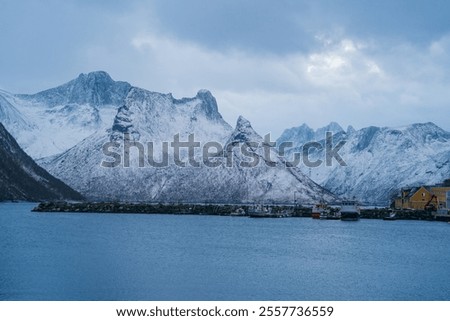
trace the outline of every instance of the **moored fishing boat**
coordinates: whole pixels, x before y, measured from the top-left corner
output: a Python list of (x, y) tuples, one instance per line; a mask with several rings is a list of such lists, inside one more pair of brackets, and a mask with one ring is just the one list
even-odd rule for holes
[(343, 201), (342, 204), (340, 211), (340, 216), (342, 221), (355, 221), (359, 220), (360, 216), (360, 210), (358, 206), (356, 201)]

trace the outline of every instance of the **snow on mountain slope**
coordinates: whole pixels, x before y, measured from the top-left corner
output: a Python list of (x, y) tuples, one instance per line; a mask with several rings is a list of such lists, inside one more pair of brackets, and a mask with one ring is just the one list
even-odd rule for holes
[(4, 126), (0, 123), (0, 201), (5, 200), (25, 200), (29, 201), (70, 199), (71, 200), (81, 200), (82, 196), (59, 180), (52, 176), (42, 168), (37, 165), (31, 158), (22, 151), (15, 140), (6, 130)]
[(319, 128), (315, 131), (306, 124), (302, 124), (301, 126), (288, 129), (284, 130), (280, 137), (276, 140), (278, 145), (282, 142), (292, 142), (294, 147), (300, 146), (307, 142), (315, 141), (319, 141), (325, 138), (326, 132), (331, 132), (334, 134), (344, 131), (340, 125), (336, 122), (332, 122), (326, 126)]
[[(212, 202), (278, 201), (293, 202), (294, 191), (299, 202), (313, 203), (321, 199), (332, 201), (335, 197), (307, 178), (300, 170), (287, 167), (283, 159), (270, 147), (265, 150), (263, 140), (253, 129), (248, 121), (240, 117), (234, 130), (225, 122), (218, 111), (217, 104), (210, 92), (202, 90), (193, 98), (174, 99), (170, 94), (160, 94), (133, 87), (129, 92), (124, 105), (119, 110), (110, 129), (106, 132), (98, 132), (90, 136), (63, 154), (41, 160), (41, 165), (73, 187), (78, 189), (93, 199), (104, 199), (128, 201)], [(179, 156), (181, 162), (185, 162), (185, 166), (176, 165), (174, 150), (170, 147), (177, 133), (181, 141), (185, 142), (191, 134), (200, 145), (191, 156), (185, 149)], [(103, 161), (112, 162), (111, 157), (104, 156), (102, 149), (107, 143), (111, 144), (108, 151), (122, 158), (119, 166), (113, 167), (100, 166)], [(147, 143), (152, 143), (154, 160), (160, 162), (166, 154), (169, 160), (166, 166), (150, 166), (148, 159), (149, 150)], [(210, 148), (211, 163), (207, 167), (203, 157), (202, 148), (207, 142), (223, 148)], [(250, 143), (247, 156), (243, 153), (240, 146)], [(124, 166), (124, 158), (130, 156), (130, 167)], [(124, 151), (125, 144), (133, 144), (129, 153)], [(258, 163), (253, 166), (245, 166), (243, 162), (247, 163), (253, 161)], [(139, 142), (145, 155), (139, 155)], [(167, 151), (162, 148), (165, 141), (168, 145)], [(231, 149), (225, 148), (226, 144), (230, 144)], [(140, 160), (144, 166), (139, 166)]]
[(123, 100), (131, 87), (130, 83), (119, 81), (114, 81), (105, 71), (98, 71), (85, 74), (81, 74), (75, 79), (55, 88), (50, 89), (31, 95), (17, 95), (18, 98), (38, 104), (44, 104), (49, 107), (74, 104), (79, 105), (89, 105), (99, 107), (112, 105), (117, 106), (123, 103)]
[(29, 131), (33, 130), (33, 126), (31, 122), (23, 115), (8, 101), (6, 97), (12, 97), (7, 93), (3, 91), (0, 95), (0, 119), (3, 124), (9, 128), (11, 128), (12, 133), (16, 134), (22, 131)]
[[(317, 200), (317, 194), (328, 195), (297, 170), (288, 166), (272, 147), (268, 148), (246, 119), (240, 118), (235, 129), (225, 122), (219, 112), (216, 101), (208, 90), (200, 90), (194, 98), (175, 99), (171, 94), (161, 94), (134, 87), (125, 82), (114, 81), (106, 72), (83, 74), (63, 85), (31, 95), (16, 95), (0, 90), (0, 120), (25, 151), (35, 159), (43, 157), (40, 161), (55, 175), (67, 180), (71, 185), (97, 198), (149, 199), (153, 200), (170, 199), (189, 200), (194, 190), (194, 199), (222, 200), (292, 200), (294, 192), (304, 201)], [(311, 168), (300, 167), (301, 171), (331, 191), (346, 197), (355, 197), (368, 203), (386, 204), (391, 196), (402, 186), (437, 183), (450, 176), (449, 134), (433, 124), (416, 124), (400, 128), (387, 128), (369, 127), (357, 131), (350, 125), (346, 132), (336, 123), (331, 123), (315, 131), (306, 125), (286, 130), (277, 141), (278, 146), (284, 141), (290, 141), (295, 145), (287, 151), (286, 157), (289, 161), (294, 153), (301, 152), (304, 142), (323, 140), (327, 131), (333, 131), (335, 143), (341, 139), (348, 141), (339, 152), (348, 166), (322, 166)], [(177, 136), (180, 141), (186, 141), (191, 134), (199, 142), (215, 142), (221, 145), (240, 145), (256, 140), (262, 147), (251, 146), (248, 152), (259, 165), (250, 169), (241, 166), (246, 157), (239, 148), (223, 151), (223, 155), (234, 155), (232, 166), (223, 165), (213, 168), (208, 167), (196, 168), (189, 166), (181, 169), (172, 162), (165, 168), (138, 168), (139, 162), (147, 160), (147, 155), (141, 159), (136, 156), (137, 147), (132, 148), (129, 168), (105, 168), (98, 165), (105, 159), (101, 149), (107, 142), (117, 144), (110, 150), (119, 152), (124, 145), (124, 133), (126, 143), (143, 142), (146, 153), (151, 146), (155, 162), (163, 160), (167, 154), (173, 158), (173, 151), (164, 149)], [(192, 156), (183, 148), (179, 156), (182, 161), (192, 160), (201, 161), (203, 154), (198, 147)], [(324, 150), (312, 150), (311, 159), (324, 159)]]
[(0, 120), (13, 135), (24, 150), (35, 159), (57, 154), (65, 151), (95, 132), (110, 127), (117, 112), (117, 108), (122, 105), (127, 94), (131, 87), (127, 82), (113, 81), (107, 73), (99, 71), (86, 74), (80, 74), (79, 77), (63, 85), (31, 95), (15, 95), (0, 91)]
[(193, 133), (198, 140), (211, 139), (221, 142), (224, 138), (232, 129), (230, 125), (224, 121), (218, 110), (217, 103), (215, 99), (208, 90), (200, 90), (194, 98), (185, 98), (178, 100), (173, 98), (172, 94), (163, 94), (149, 91), (134, 87), (130, 91), (125, 101), (125, 105), (120, 108), (114, 120), (112, 128), (113, 132), (112, 136), (121, 136), (126, 132), (132, 134), (136, 139), (143, 138), (150, 138), (154, 141), (172, 140), (175, 134), (185, 135)]
[[(248, 148), (253, 156), (248, 157), (248, 152), (246, 153), (241, 149), (232, 149), (233, 153), (234, 168), (241, 172), (243, 168), (245, 185), (248, 190), (250, 200), (255, 201), (267, 199), (290, 202), (295, 199), (300, 202), (312, 204), (312, 203), (321, 201), (334, 202), (338, 199), (329, 192), (313, 182), (307, 177), (297, 168), (291, 167), (285, 159), (278, 154), (277, 149), (272, 146), (254, 131), (249, 121), (242, 117), (239, 117), (235, 129), (228, 139), (225, 146), (242, 146), (242, 144)], [(245, 163), (254, 163), (254, 157), (257, 161), (257, 166), (253, 167), (246, 167)]]
[[(346, 133), (338, 133), (333, 138), (333, 147), (341, 140), (347, 141), (338, 153), (348, 166), (340, 166), (334, 159), (333, 166), (322, 165), (312, 169), (301, 164), (302, 171), (311, 175), (310, 178), (339, 196), (351, 198), (355, 197), (360, 201), (371, 204), (387, 205), (390, 199), (403, 187), (438, 183), (450, 177), (450, 134), (432, 123), (409, 125), (401, 128), (369, 127), (356, 131), (352, 128)], [(318, 151), (313, 149), (309, 159), (318, 159), (325, 160), (324, 148)], [(301, 145), (286, 151), (287, 158), (291, 159), (294, 152), (301, 152)], [(322, 140), (321, 145), (325, 146)]]

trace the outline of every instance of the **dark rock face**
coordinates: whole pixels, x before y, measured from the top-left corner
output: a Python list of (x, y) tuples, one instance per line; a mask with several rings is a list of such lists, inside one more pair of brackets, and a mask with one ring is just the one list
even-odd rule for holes
[(48, 200), (80, 200), (84, 198), (81, 195), (37, 165), (18, 145), (14, 138), (9, 134), (0, 122), (0, 201), (11, 200), (25, 200), (29, 201)]
[(196, 97), (200, 99), (201, 101), (200, 109), (204, 112), (207, 118), (211, 120), (218, 119), (216, 118), (222, 119), (222, 117), (219, 113), (217, 104), (216, 100), (213, 96), (210, 91), (206, 90), (201, 90), (198, 92)]

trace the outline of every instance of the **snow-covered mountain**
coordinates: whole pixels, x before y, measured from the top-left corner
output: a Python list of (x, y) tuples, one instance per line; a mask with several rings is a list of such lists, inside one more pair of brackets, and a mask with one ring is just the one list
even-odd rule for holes
[(325, 139), (326, 132), (331, 132), (334, 134), (344, 131), (340, 125), (336, 122), (332, 122), (326, 126), (314, 130), (305, 123), (298, 127), (295, 127), (284, 130), (281, 136), (277, 140), (277, 146), (282, 142), (293, 142), (294, 146), (303, 145), (305, 142), (318, 141)]
[(125, 82), (115, 81), (105, 72), (99, 71), (86, 74), (81, 74), (75, 79), (63, 85), (31, 95), (13, 94), (0, 90), (0, 121), (15, 138), (23, 149), (31, 156), (36, 159), (61, 153), (72, 147), (98, 130), (109, 128), (117, 112), (117, 108), (122, 105), (131, 85)]
[(141, 138), (159, 142), (173, 140), (173, 135), (178, 134), (182, 135), (195, 134), (196, 140), (203, 140), (208, 139), (218, 141), (222, 141), (224, 138), (232, 129), (230, 125), (224, 121), (218, 110), (217, 102), (210, 92), (206, 90), (200, 90), (195, 97), (191, 98), (176, 99), (170, 94), (164, 94), (153, 92), (134, 87), (129, 92), (125, 100), (124, 105), (119, 108), (112, 124), (112, 137), (121, 137), (125, 133), (131, 134), (136, 141)]
[[(298, 202), (313, 203), (322, 199), (335, 202), (335, 197), (305, 176), (299, 169), (289, 168), (273, 147), (267, 146), (262, 138), (252, 128), (250, 122), (240, 116), (234, 129), (224, 121), (218, 110), (217, 102), (208, 90), (200, 90), (194, 98), (174, 99), (171, 94), (161, 94), (133, 87), (129, 91), (123, 105), (119, 108), (110, 128), (104, 131), (98, 131), (60, 155), (41, 159), (40, 164), (55, 175), (93, 199), (103, 199), (129, 201), (212, 202), (271, 202), (292, 202), (295, 197)], [(176, 135), (182, 143), (188, 141), (190, 134), (199, 145), (192, 153), (182, 148), (178, 156), (171, 147)], [(208, 162), (204, 162), (203, 147), (210, 143)], [(152, 161), (159, 163), (167, 157), (168, 161), (166, 166), (150, 165), (149, 154)], [(113, 166), (111, 161), (120, 157), (120, 164)], [(242, 153), (242, 145), (246, 145), (246, 150)], [(129, 165), (125, 160), (129, 155)], [(186, 163), (181, 167), (180, 162)], [(109, 156), (105, 155), (105, 149)]]
[[(450, 133), (431, 123), (422, 123), (399, 128), (377, 127), (369, 127), (356, 131), (351, 127), (345, 132), (339, 132), (333, 136), (333, 146), (337, 145), (339, 141), (346, 141), (338, 153), (348, 166), (341, 166), (334, 159), (333, 166), (328, 166), (324, 163), (318, 167), (309, 168), (302, 164), (299, 165), (303, 172), (308, 174), (314, 181), (340, 196), (357, 199), (365, 203), (387, 205), (390, 199), (403, 187), (438, 183), (450, 177)], [(286, 155), (287, 159), (292, 159), (294, 153), (301, 153), (301, 146), (309, 140), (295, 140), (295, 146), (287, 151)], [(309, 159), (320, 159), (325, 161), (325, 149), (317, 150), (313, 149)], [(277, 142), (283, 142), (283, 135)], [(323, 139), (320, 144), (325, 147)], [(295, 133), (289, 136), (294, 137)]]
[(6, 130), (4, 126), (0, 123), (0, 201), (5, 200), (26, 200), (30, 201), (47, 200), (60, 200), (64, 199), (77, 200), (81, 200), (82, 196), (59, 180), (52, 176), (42, 168), (37, 165), (30, 157), (23, 152), (15, 140)]
[(11, 133), (18, 136), (22, 132), (31, 131), (34, 129), (32, 123), (13, 106), (5, 97), (11, 98), (12, 97), (5, 92), (0, 91), (0, 120), (3, 124), (5, 126), (10, 129)]
[[(348, 166), (339, 166), (335, 160), (333, 166), (305, 167), (294, 168), (258, 135), (247, 120), (240, 118), (234, 129), (224, 121), (218, 110), (217, 102), (208, 90), (200, 90), (194, 98), (175, 99), (171, 94), (161, 94), (134, 87), (125, 82), (115, 81), (105, 72), (98, 71), (80, 75), (75, 79), (63, 85), (31, 95), (13, 94), (0, 90), (0, 120), (24, 150), (46, 168), (53, 174), (91, 197), (101, 199), (191, 201), (292, 201), (295, 194), (298, 201), (313, 203), (321, 198), (332, 200), (333, 196), (311, 181), (307, 176), (339, 196), (354, 197), (368, 203), (386, 204), (391, 196), (404, 186), (436, 183), (450, 176), (450, 134), (431, 123), (413, 125), (401, 128), (387, 128), (369, 127), (357, 131), (350, 125), (345, 132), (336, 122), (314, 131), (306, 125), (286, 130), (277, 141), (278, 146), (287, 140), (295, 145), (286, 152), (286, 159), (290, 161), (294, 153), (301, 152), (304, 142), (318, 141), (324, 146), (325, 132), (333, 132), (334, 146), (341, 140), (347, 141), (338, 152)], [(187, 141), (191, 133), (194, 140), (202, 143), (215, 142), (214, 146), (236, 146), (232, 149), (218, 150), (216, 154), (227, 161), (214, 167), (204, 165), (201, 148), (195, 149), (192, 156), (182, 147), (179, 157), (184, 161), (200, 162), (200, 167), (186, 166), (181, 168), (175, 164), (174, 151), (169, 147), (176, 134), (180, 141)], [(151, 160), (157, 163), (169, 158), (171, 162), (165, 167), (140, 166), (140, 162), (148, 165), (149, 148), (155, 156)], [(121, 159), (121, 165), (113, 168), (99, 166), (105, 159), (110, 161), (119, 155)], [(312, 150), (311, 159), (325, 159), (324, 150)], [(124, 168), (124, 156), (130, 155), (130, 165)], [(258, 164), (253, 167), (244, 166), (248, 159)], [(123, 153), (124, 146), (131, 146), (130, 152)], [(108, 145), (107, 157), (102, 149)], [(242, 145), (249, 147), (243, 150)]]

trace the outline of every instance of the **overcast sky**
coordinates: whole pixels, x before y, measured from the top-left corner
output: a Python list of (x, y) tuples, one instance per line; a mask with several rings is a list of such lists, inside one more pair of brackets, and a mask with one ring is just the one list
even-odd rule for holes
[(344, 128), (350, 124), (358, 129), (367, 126), (400, 126), (411, 123), (432, 121), (450, 131), (450, 1), (400, 1), (390, 0), (328, 1), (196, 0), (118, 1), (104, 0), (32, 1), (0, 0), (0, 88), (15, 93), (32, 93), (61, 84), (89, 71), (105, 70), (116, 80), (123, 80), (152, 91), (171, 92), (177, 98), (194, 96), (200, 88), (209, 89), (217, 99), (222, 116), (233, 126), (239, 114), (248, 118), (260, 134), (271, 132), (276, 138), (283, 129), (306, 123), (315, 128), (337, 120)]

